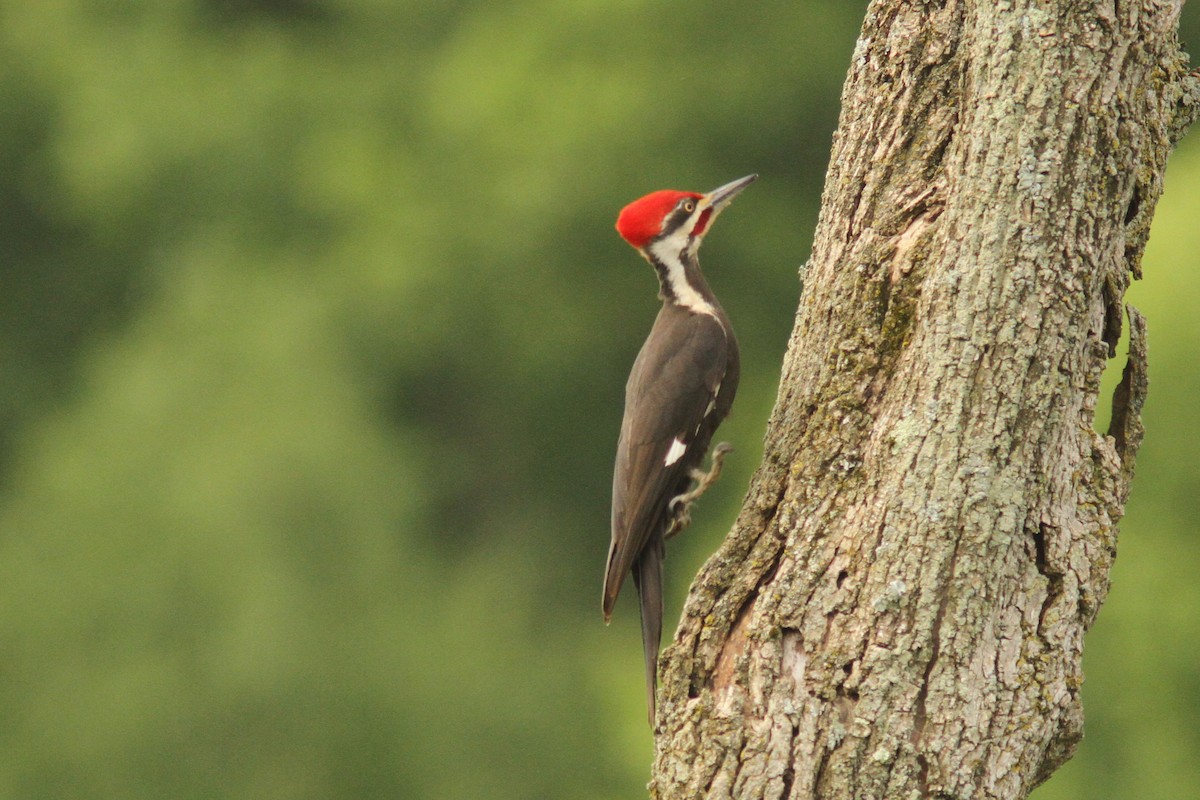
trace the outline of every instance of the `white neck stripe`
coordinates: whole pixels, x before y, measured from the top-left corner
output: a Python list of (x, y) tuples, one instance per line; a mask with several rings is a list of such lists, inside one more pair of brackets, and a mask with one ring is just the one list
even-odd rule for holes
[(665, 278), (670, 292), (677, 303), (695, 313), (707, 314), (716, 318), (716, 310), (692, 285), (687, 279), (685, 267), (678, 256), (688, 244), (688, 235), (685, 230), (675, 233), (665, 239), (653, 243), (650, 249), (653, 256), (665, 269)]

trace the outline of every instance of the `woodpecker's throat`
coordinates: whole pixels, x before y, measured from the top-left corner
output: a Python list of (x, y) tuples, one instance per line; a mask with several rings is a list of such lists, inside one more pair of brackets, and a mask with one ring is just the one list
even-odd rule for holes
[(648, 245), (646, 253), (647, 258), (655, 269), (660, 283), (660, 298), (695, 313), (718, 317), (715, 298), (699, 268), (696, 251), (699, 240), (684, 233), (677, 233)]

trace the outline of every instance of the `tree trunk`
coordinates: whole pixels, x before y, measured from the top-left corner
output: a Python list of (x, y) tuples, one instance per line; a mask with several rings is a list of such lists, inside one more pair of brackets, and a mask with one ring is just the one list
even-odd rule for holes
[(664, 655), (652, 792), (658, 798), (1022, 798), (1071, 755), (1082, 733), (1082, 640), (1106, 594), (1117, 533), (1142, 432), (1139, 415), (1146, 391), (1144, 321), (1129, 307), (1130, 349), (1106, 436), (1093, 429), (1101, 374), (1121, 335), (1124, 291), (1139, 265), (1168, 153), (1194, 117), (1200, 82), (1187, 72), (1175, 35), (1182, 0), (942, 0), (874, 0), (868, 10), (845, 87), (814, 247), (760, 466), (734, 529), (692, 585), (675, 639)]

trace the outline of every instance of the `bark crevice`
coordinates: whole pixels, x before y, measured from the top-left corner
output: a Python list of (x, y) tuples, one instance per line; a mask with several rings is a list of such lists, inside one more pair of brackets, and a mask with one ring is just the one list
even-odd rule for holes
[(1145, 317), (1131, 304), (1127, 309), (1130, 327), (1129, 354), (1120, 381), (1113, 393), (1111, 421), (1108, 430), (1108, 436), (1112, 437), (1117, 454), (1121, 461), (1125, 481), (1131, 480), (1135, 456), (1144, 436), (1144, 427), (1141, 421), (1141, 413), (1148, 391), (1146, 328)]

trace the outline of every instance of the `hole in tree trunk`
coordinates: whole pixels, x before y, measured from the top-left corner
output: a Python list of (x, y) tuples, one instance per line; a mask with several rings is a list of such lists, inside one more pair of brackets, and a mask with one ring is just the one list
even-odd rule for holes
[(1136, 217), (1140, 209), (1141, 195), (1140, 188), (1136, 183), (1133, 189), (1131, 199), (1123, 222), (1127, 225)]
[(1120, 338), (1113, 349), (1117, 355), (1108, 359), (1103, 371), (1097, 400), (1093, 416), (1093, 429), (1104, 436), (1108, 433), (1111, 422), (1113, 393), (1122, 378), (1127, 359), (1129, 340), (1128, 326), (1124, 326)]

